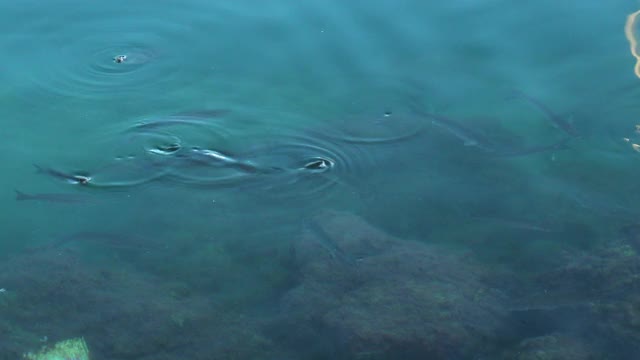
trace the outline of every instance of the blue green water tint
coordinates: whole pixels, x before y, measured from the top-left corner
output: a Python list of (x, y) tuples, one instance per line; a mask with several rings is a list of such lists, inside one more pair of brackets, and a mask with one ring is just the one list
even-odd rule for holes
[(631, 359), (640, 351), (639, 303), (640, 235), (638, 192), (640, 85), (624, 30), (626, 18), (639, 8), (635, 1), (517, 3), (506, 1), (206, 1), (0, 1), (2, 68), (0, 75), (2, 238), (0, 245), (0, 358), (14, 359), (67, 339), (84, 337), (94, 359)]

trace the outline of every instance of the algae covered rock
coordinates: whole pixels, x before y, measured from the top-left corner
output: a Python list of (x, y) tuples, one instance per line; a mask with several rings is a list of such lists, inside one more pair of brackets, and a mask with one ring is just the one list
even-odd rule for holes
[(335, 358), (380, 359), (400, 358), (407, 359), (450, 359), (465, 358), (472, 353), (483, 353), (486, 349), (487, 339), (494, 337), (501, 327), (503, 316), (503, 295), (484, 283), (482, 269), (445, 250), (414, 241), (399, 240), (373, 227), (355, 215), (337, 212), (325, 212), (310, 221), (294, 248), (301, 278), (300, 284), (285, 295), (281, 303), (281, 318), (272, 334), (291, 346), (314, 343), (317, 348), (308, 350), (320, 356), (331, 356)]
[(83, 338), (79, 338), (75, 339), (72, 339), (61, 341), (50, 347), (46, 347), (36, 353), (30, 352), (24, 355), (24, 359), (31, 360), (89, 360), (89, 350), (86, 343)]
[(613, 359), (624, 359), (634, 357), (640, 350), (640, 259), (628, 244), (612, 243), (606, 247), (587, 254), (574, 254), (567, 264), (537, 276), (531, 284), (520, 302), (525, 304), (521, 310), (513, 312), (526, 327), (537, 331), (536, 337), (556, 333), (561, 333), (588, 341), (596, 351), (603, 352)]
[[(73, 250), (27, 254), (5, 263), (0, 272), (0, 283), (8, 288), (4, 296), (8, 304), (0, 308), (0, 359), (20, 359), (25, 352), (31, 351), (26, 360), (85, 360), (85, 357), (59, 357), (58, 352), (70, 349), (82, 349), (85, 340), (91, 350), (91, 360), (123, 359), (158, 360), (187, 359), (199, 360), (210, 359), (260, 359), (262, 355), (280, 359), (270, 341), (261, 335), (259, 318), (244, 315), (240, 310), (230, 311), (218, 305), (210, 298), (184, 290), (181, 284), (167, 283), (152, 275), (136, 271), (121, 264), (117, 269), (104, 268), (84, 261)], [(80, 336), (84, 339), (59, 343), (53, 347), (46, 344)]]
[(515, 349), (504, 356), (504, 359), (523, 360), (590, 360), (603, 359), (599, 356), (595, 356), (592, 350), (579, 339), (563, 334), (556, 333), (528, 339), (521, 341)]

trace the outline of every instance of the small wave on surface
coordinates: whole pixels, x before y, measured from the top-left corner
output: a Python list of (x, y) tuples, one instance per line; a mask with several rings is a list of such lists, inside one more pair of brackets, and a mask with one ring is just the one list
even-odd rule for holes
[[(198, 48), (188, 41), (193, 35), (193, 26), (180, 20), (162, 18), (151, 13), (139, 14), (124, 13), (120, 10), (101, 13), (85, 9), (69, 20), (64, 28), (54, 32), (44, 41), (39, 41), (38, 48), (29, 48), (22, 60), (29, 70), (24, 77), (42, 92), (77, 98), (94, 99), (110, 99), (137, 94), (147, 94), (150, 89), (154, 91), (170, 88), (195, 79), (194, 67), (188, 59), (195, 59)], [(42, 66), (43, 59), (46, 59), (47, 66)], [(119, 56), (123, 61), (116, 61)], [(47, 24), (37, 24), (41, 27)]]
[[(161, 115), (135, 119), (104, 132), (100, 141), (108, 154), (108, 164), (93, 171), (91, 185), (97, 187), (126, 187), (155, 182), (169, 183), (210, 190), (229, 188), (240, 189), (247, 193), (271, 199), (310, 199), (322, 196), (337, 186), (350, 191), (358, 188), (360, 182), (377, 167), (377, 159), (370, 145), (387, 141), (383, 137), (359, 136), (357, 141), (350, 135), (341, 139), (342, 131), (332, 126), (311, 127), (286, 125), (290, 119), (280, 123), (276, 120), (253, 121), (249, 125), (235, 117), (235, 113), (227, 110), (181, 111), (173, 115)], [(388, 138), (398, 141), (406, 136), (393, 134)]]
[[(66, 96), (90, 98), (110, 97), (121, 94), (131, 94), (153, 86), (162, 81), (170, 81), (177, 71), (176, 67), (166, 63), (167, 59), (162, 59), (156, 49), (132, 42), (127, 42), (119, 44), (112, 44), (107, 40), (96, 42), (88, 38), (88, 44), (75, 45), (69, 44), (59, 49), (59, 53), (48, 62), (50, 66), (37, 68), (31, 75), (31, 79), (41, 90)], [(112, 59), (119, 55), (127, 55), (127, 62), (117, 63)]]
[(354, 188), (356, 182), (361, 179), (376, 166), (376, 162), (369, 151), (359, 144), (345, 142), (328, 135), (332, 133), (332, 129), (319, 129), (311, 130), (290, 127), (286, 129), (280, 128), (269, 134), (265, 134), (254, 141), (258, 145), (245, 155), (251, 162), (258, 164), (265, 169), (276, 169), (266, 175), (264, 181), (255, 183), (251, 190), (256, 191), (263, 195), (280, 199), (287, 198), (297, 198), (308, 199), (321, 196), (337, 185), (346, 185)]
[(172, 179), (177, 171), (189, 171), (190, 165), (186, 156), (194, 146), (224, 146), (232, 135), (228, 131), (225, 119), (206, 119), (214, 113), (210, 111), (199, 111), (199, 115), (193, 114), (158, 115), (132, 119), (124, 123), (101, 130), (98, 137), (94, 141), (99, 149), (103, 149), (101, 157), (108, 164), (96, 170), (91, 185), (98, 187), (125, 187), (143, 184), (162, 179)]
[(413, 139), (422, 134), (425, 127), (425, 121), (407, 113), (397, 113), (387, 110), (382, 112), (368, 115), (356, 115), (341, 117), (340, 119), (331, 121), (335, 129), (329, 132), (328, 135), (338, 141), (349, 143), (367, 145), (376, 145), (397, 143)]

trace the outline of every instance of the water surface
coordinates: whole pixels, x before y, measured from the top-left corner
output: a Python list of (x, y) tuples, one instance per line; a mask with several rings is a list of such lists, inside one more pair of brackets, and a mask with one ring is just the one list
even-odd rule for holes
[[(640, 335), (630, 312), (637, 298), (638, 240), (638, 97), (640, 83), (624, 29), (626, 19), (639, 6), (623, 0), (597, 3), (540, 1), (526, 4), (495, 0), (432, 2), (416, 1), (207, 1), (13, 2), (0, 0), (3, 65), (0, 90), (2, 227), (1, 258), (5, 264), (0, 281), (0, 353), (16, 357), (29, 350), (72, 337), (85, 337), (95, 359), (200, 358), (266, 359), (509, 358), (542, 350), (566, 359), (568, 350), (583, 357), (625, 359), (640, 350)], [(630, 23), (630, 35), (639, 34), (635, 21)], [(423, 339), (438, 339), (432, 348)], [(598, 325), (592, 334), (580, 330)], [(155, 303), (146, 314), (141, 306)]]

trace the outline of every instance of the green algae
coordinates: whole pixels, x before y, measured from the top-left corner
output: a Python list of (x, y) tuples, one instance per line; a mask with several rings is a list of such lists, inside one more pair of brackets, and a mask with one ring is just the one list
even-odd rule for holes
[(57, 343), (51, 347), (46, 347), (36, 353), (32, 353), (30, 352), (24, 355), (24, 359), (33, 360), (89, 360), (89, 351), (86, 343), (83, 338), (76, 338), (63, 341)]

